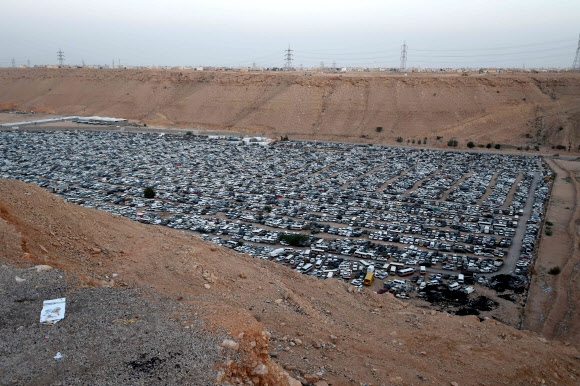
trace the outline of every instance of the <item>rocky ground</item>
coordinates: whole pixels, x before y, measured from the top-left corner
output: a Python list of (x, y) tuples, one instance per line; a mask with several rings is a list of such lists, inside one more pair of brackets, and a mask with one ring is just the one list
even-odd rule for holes
[[(575, 345), (548, 340), (533, 332), (517, 330), (494, 320), (455, 316), (417, 308), (385, 294), (380, 296), (370, 291), (352, 292), (352, 287), (333, 279), (322, 281), (299, 274), (277, 264), (250, 258), (170, 229), (139, 223), (67, 203), (35, 186), (16, 181), (0, 180), (0, 258), (2, 262), (0, 288), (3, 311), (0, 321), (0, 377), (2, 384), (213, 384), (313, 384), (324, 385), (393, 384), (526, 385), (539, 384), (569, 385), (578, 384), (580, 355)], [(66, 318), (51, 327), (38, 324), (43, 299), (67, 297)], [(48, 271), (34, 269), (39, 264), (54, 267)], [(59, 351), (63, 358), (53, 359)]]

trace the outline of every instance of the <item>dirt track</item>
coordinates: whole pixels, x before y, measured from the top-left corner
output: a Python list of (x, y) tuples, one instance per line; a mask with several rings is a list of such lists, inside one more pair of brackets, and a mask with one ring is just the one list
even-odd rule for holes
[[(547, 227), (552, 229), (553, 234), (549, 237), (544, 231), (539, 249), (528, 301), (526, 305), (525, 320), (525, 328), (540, 332), (543, 336), (575, 344), (580, 344), (580, 319), (577, 314), (580, 309), (580, 281), (578, 276), (580, 265), (580, 207), (579, 203), (580, 183), (580, 161), (552, 159), (548, 161), (557, 174), (552, 193), (552, 197), (548, 208), (547, 221), (554, 224)], [(562, 272), (557, 275), (550, 275), (549, 270), (558, 266)]]

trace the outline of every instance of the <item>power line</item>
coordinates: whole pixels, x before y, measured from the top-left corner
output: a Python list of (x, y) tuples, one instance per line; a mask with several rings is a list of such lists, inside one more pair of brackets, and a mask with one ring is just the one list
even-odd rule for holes
[(289, 45), (285, 55), (285, 68), (286, 70), (290, 70), (292, 67), (293, 53), (292, 55), (293, 50), (291, 50), (290, 45)]
[(62, 67), (64, 63), (65, 58), (64, 53), (60, 48), (58, 52), (57, 50), (57, 58), (59, 63), (59, 67)]
[(575, 58), (573, 63), (572, 68), (574, 71), (580, 71), (580, 34), (579, 37), (578, 46), (577, 48)]
[(407, 50), (408, 46), (407, 46), (405, 41), (403, 45), (401, 48), (400, 70), (402, 72), (404, 72), (406, 68), (407, 60)]

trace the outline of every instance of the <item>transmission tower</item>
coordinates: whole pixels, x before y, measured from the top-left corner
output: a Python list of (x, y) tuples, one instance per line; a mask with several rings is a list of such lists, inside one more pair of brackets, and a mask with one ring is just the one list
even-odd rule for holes
[(14, 57), (11, 62), (12, 66), (12, 68), (15, 68), (16, 67), (16, 63)]
[(30, 61), (28, 58), (27, 63), (27, 67), (30, 68)]
[(292, 67), (293, 54), (293, 50), (291, 50), (290, 45), (286, 51), (285, 58), (285, 68), (286, 70), (290, 70)]
[(580, 34), (579, 37), (578, 45), (574, 61), (572, 67), (573, 71), (580, 71)]
[(57, 58), (59, 63), (59, 67), (62, 67), (64, 63), (65, 58), (64, 53), (60, 48), (58, 52), (57, 50)]
[(402, 72), (404, 72), (406, 68), (407, 58), (407, 51), (408, 45), (407, 47), (406, 43), (405, 41), (401, 48), (400, 70)]

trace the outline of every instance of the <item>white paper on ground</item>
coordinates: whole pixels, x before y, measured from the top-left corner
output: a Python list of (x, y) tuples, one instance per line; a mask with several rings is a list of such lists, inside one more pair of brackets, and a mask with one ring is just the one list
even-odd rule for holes
[(64, 318), (65, 314), (66, 298), (57, 298), (59, 299), (46, 300), (43, 302), (43, 306), (40, 317), (40, 324), (53, 324)]

